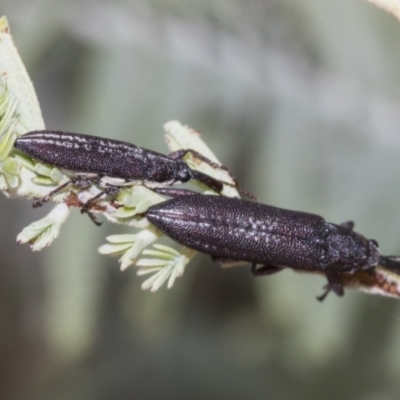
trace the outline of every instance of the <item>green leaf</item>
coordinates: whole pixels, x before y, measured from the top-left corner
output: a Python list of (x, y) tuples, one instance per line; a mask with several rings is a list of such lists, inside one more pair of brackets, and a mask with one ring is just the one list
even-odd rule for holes
[(157, 250), (147, 249), (142, 252), (142, 255), (150, 255), (155, 258), (141, 258), (136, 264), (139, 268), (137, 275), (146, 275), (151, 273), (155, 274), (142, 283), (142, 289), (149, 289), (153, 292), (157, 291), (166, 281), (167, 283), (167, 288), (171, 288), (175, 282), (176, 278), (182, 276), (186, 266), (194, 255), (196, 254), (196, 251), (186, 248), (182, 248), (180, 252), (168, 246), (157, 244), (152, 245)]
[(22, 231), (17, 237), (17, 241), (20, 245), (28, 242), (33, 251), (41, 250), (45, 247), (50, 245), (58, 236), (61, 226), (68, 216), (70, 211), (69, 207), (64, 204), (59, 204), (45, 217), (31, 224)]

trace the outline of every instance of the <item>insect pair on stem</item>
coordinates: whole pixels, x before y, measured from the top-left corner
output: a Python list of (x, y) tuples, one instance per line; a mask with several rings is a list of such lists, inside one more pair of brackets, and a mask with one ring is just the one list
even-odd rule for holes
[[(223, 182), (199, 171), (190, 168), (182, 158), (190, 152), (197, 159), (216, 168), (226, 169), (193, 150), (182, 150), (165, 155), (124, 142), (85, 135), (51, 131), (39, 131), (26, 134), (16, 140), (15, 147), (35, 159), (70, 172), (70, 179), (33, 204), (39, 207), (57, 193), (71, 185), (84, 189), (94, 184), (103, 189), (83, 205), (81, 212), (87, 212), (93, 221), (98, 224), (91, 211), (96, 201), (104, 195), (115, 195), (125, 186), (140, 183), (157, 192), (174, 198), (150, 207), (145, 214), (148, 220), (161, 231), (183, 245), (211, 255), (215, 261), (246, 261), (252, 263), (252, 271), (255, 276), (267, 275), (278, 272), (287, 267), (300, 271), (311, 271), (324, 273), (328, 280), (326, 292), (317, 299), (323, 300), (331, 290), (341, 297), (344, 293), (342, 275), (363, 272), (372, 273), (379, 264), (398, 272), (400, 268), (400, 262), (395, 258), (380, 255), (377, 243), (353, 231), (353, 223), (349, 222), (339, 225), (329, 223), (317, 215), (283, 209), (248, 201), (220, 196), (203, 195), (183, 189), (171, 188), (175, 184), (195, 180), (206, 185), (217, 193), (221, 193), (224, 183), (238, 188), (236, 180), (232, 176), (233, 184)], [(254, 200), (253, 196), (241, 190)], [(262, 267), (256, 268), (259, 263)]]

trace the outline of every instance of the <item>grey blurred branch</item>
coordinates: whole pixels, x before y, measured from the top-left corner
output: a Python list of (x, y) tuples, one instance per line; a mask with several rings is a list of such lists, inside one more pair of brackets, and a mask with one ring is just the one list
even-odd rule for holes
[(400, 1), (398, 0), (368, 0), (368, 2), (372, 3), (388, 12), (393, 14), (396, 18), (400, 20)]

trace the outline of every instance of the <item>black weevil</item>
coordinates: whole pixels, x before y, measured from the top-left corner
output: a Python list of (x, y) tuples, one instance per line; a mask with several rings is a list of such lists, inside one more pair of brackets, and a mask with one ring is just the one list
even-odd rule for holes
[[(303, 212), (293, 211), (239, 199), (219, 196), (193, 194), (176, 198), (151, 206), (146, 213), (148, 220), (164, 233), (176, 241), (186, 246), (211, 255), (214, 260), (227, 261), (241, 260), (251, 262), (253, 274), (257, 276), (275, 273), (287, 267), (297, 270), (323, 272), (328, 280), (327, 291), (317, 299), (323, 300), (330, 290), (340, 296), (344, 294), (341, 274), (362, 271), (371, 272), (379, 265), (386, 265), (399, 272), (400, 263), (380, 255), (377, 242), (366, 238), (353, 230), (354, 224), (350, 221), (339, 225), (327, 222), (320, 216)], [(263, 265), (256, 269), (257, 264)]]
[[(223, 182), (199, 171), (190, 168), (182, 158), (190, 152), (196, 158), (216, 168), (226, 169), (193, 150), (189, 149), (180, 150), (166, 155), (125, 142), (82, 134), (46, 130), (29, 132), (16, 139), (14, 146), (20, 151), (43, 163), (63, 169), (70, 177), (69, 181), (60, 186), (41, 199), (34, 201), (35, 208), (50, 200), (52, 196), (69, 185), (85, 188), (93, 184), (97, 184), (105, 189), (87, 202), (81, 212), (88, 212), (95, 223), (98, 223), (91, 214), (89, 210), (94, 201), (105, 194), (116, 194), (123, 186), (135, 183), (141, 183), (150, 188), (163, 188), (162, 193), (169, 195), (174, 195), (180, 191), (172, 188), (169, 193), (165, 186), (195, 180), (204, 184), (220, 194), (225, 184), (237, 187), (236, 180), (232, 177), (234, 184)], [(248, 192), (242, 192), (252, 197)]]

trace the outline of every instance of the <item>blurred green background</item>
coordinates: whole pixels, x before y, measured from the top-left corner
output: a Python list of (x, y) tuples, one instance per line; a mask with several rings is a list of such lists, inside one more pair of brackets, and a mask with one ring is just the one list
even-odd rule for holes
[[(150, 0), (90, 1), (0, 0), (0, 14), (7, 15), (16, 44), (35, 86), (48, 128), (86, 133), (129, 141), (165, 153), (162, 124), (174, 118), (198, 130), (223, 163), (231, 169), (245, 188), (259, 196), (260, 201), (282, 207), (317, 213), (336, 223), (354, 218), (358, 231), (379, 241), (383, 254), (400, 254), (400, 22), (366, 2), (355, 0)], [(322, 290), (324, 279), (288, 271), (263, 279), (253, 279), (248, 268), (222, 269), (205, 256), (198, 256), (172, 290), (161, 289), (156, 295), (139, 289), (143, 278), (136, 276), (135, 266), (121, 274), (117, 260), (96, 253), (106, 236), (123, 232), (122, 227), (105, 223), (100, 229), (76, 211), (63, 227), (60, 238), (47, 250), (35, 254), (26, 246), (18, 247), (14, 237), (25, 226), (43, 216), (50, 208), (33, 210), (26, 198), (13, 201), (0, 197), (1, 242), (0, 295), (0, 398), (41, 400), (210, 399), (400, 399), (400, 302), (347, 290), (342, 300), (332, 295), (321, 305), (314, 299)]]

